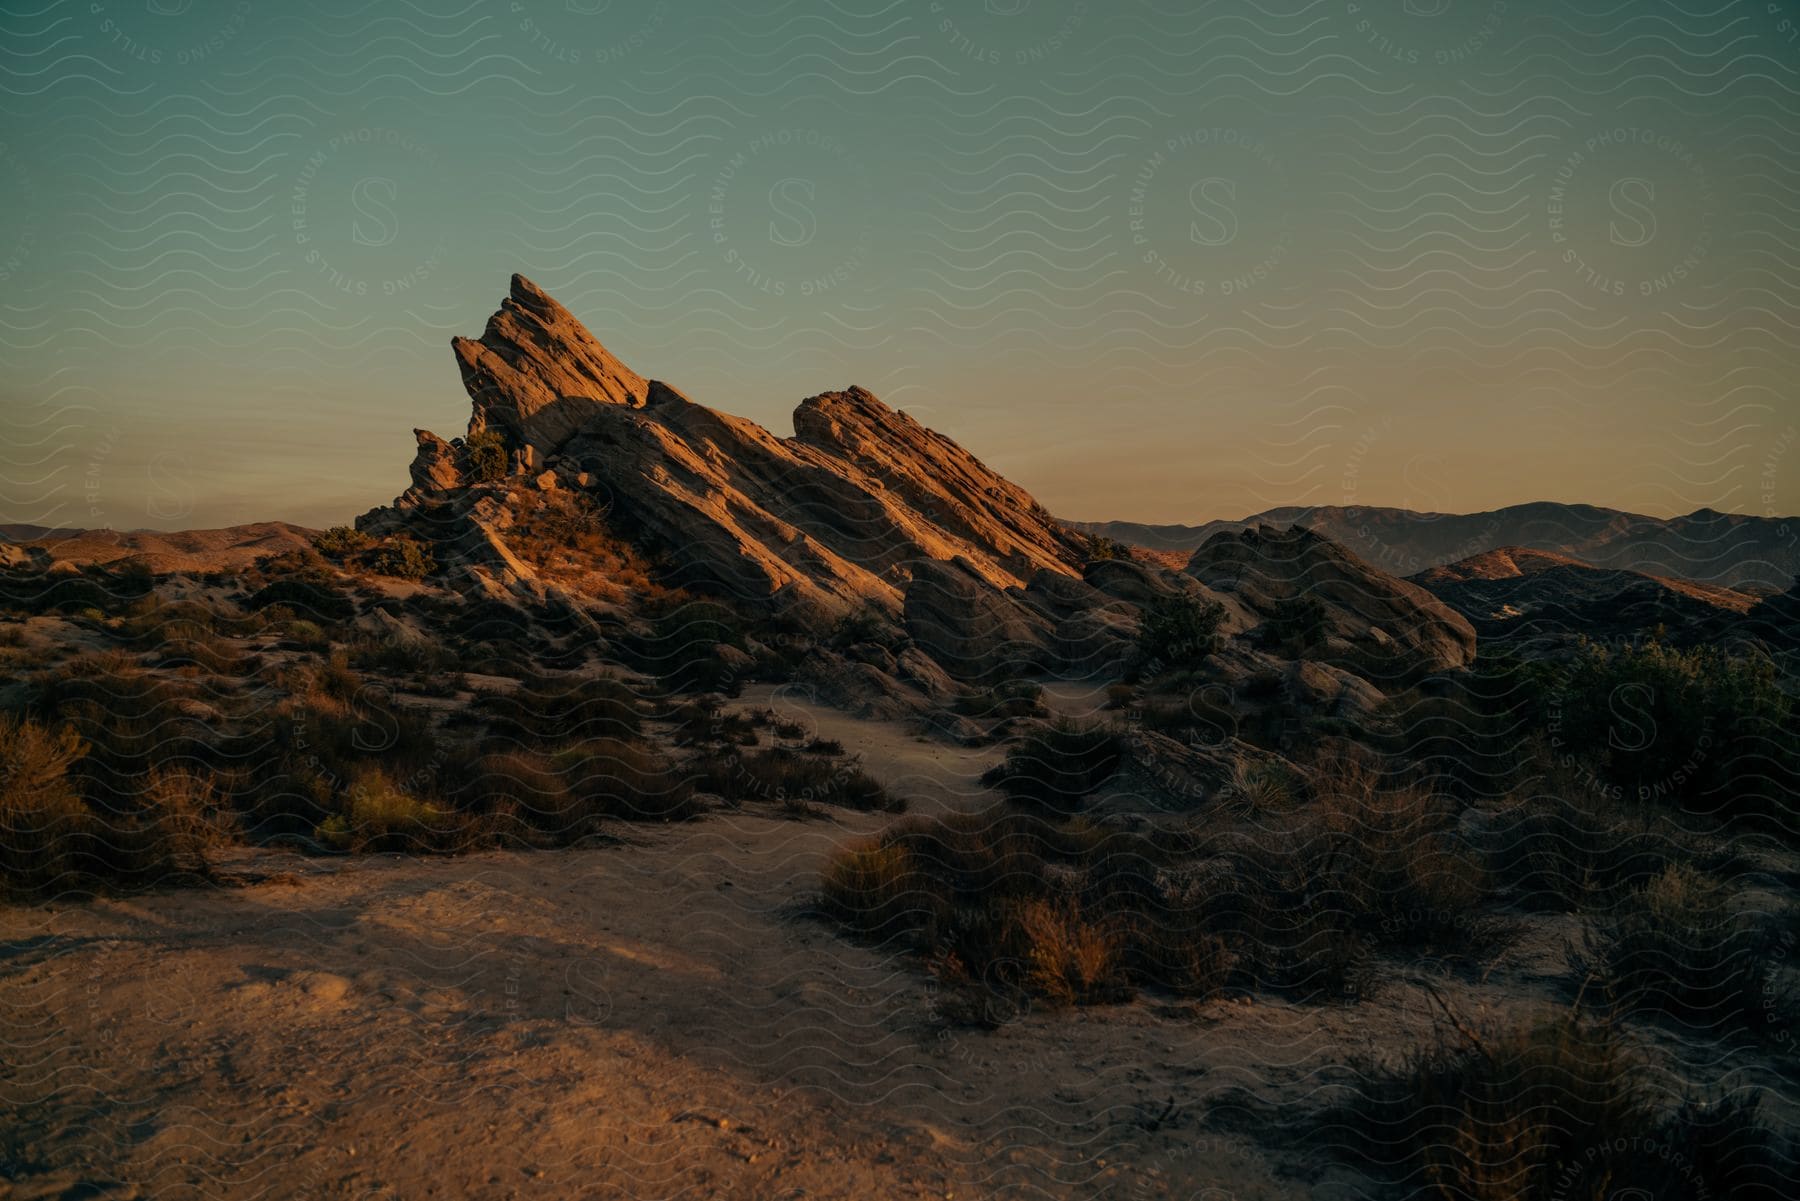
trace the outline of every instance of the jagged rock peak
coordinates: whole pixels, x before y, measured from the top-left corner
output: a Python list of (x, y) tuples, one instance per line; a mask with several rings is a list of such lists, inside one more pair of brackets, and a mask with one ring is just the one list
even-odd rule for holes
[(491, 428), (500, 431), (520, 450), (546, 457), (585, 424), (599, 406), (643, 407), (650, 383), (614, 356), (566, 309), (525, 276), (513, 274), (509, 295), (488, 321), (479, 341), (455, 336), (451, 341), (465, 386), (474, 404), (469, 433)]

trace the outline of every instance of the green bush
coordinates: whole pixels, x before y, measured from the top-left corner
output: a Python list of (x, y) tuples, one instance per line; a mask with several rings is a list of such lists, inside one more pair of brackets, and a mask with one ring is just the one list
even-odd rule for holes
[(369, 535), (352, 527), (336, 526), (326, 530), (313, 539), (313, 547), (328, 558), (340, 561), (369, 549), (374, 541)]
[(1653, 641), (1641, 645), (1605, 646), (1585, 644), (1567, 665), (1534, 668), (1539, 715), (1560, 762), (1587, 767), (1615, 798), (1677, 804), (1709, 812), (1752, 818), (1792, 831), (1796, 812), (1793, 790), (1796, 746), (1800, 746), (1793, 699), (1780, 689), (1772, 662), (1705, 646), (1682, 650)]
[(1193, 666), (1218, 649), (1221, 641), (1220, 627), (1224, 617), (1224, 607), (1195, 594), (1182, 593), (1152, 600), (1144, 607), (1138, 641), (1139, 662), (1154, 673)]
[(383, 542), (366, 553), (361, 560), (367, 569), (380, 574), (411, 581), (420, 580), (437, 571), (438, 565), (430, 550), (421, 543), (409, 537), (394, 537)]
[(482, 430), (468, 436), (463, 445), (470, 475), (476, 480), (484, 482), (495, 482), (503, 479), (509, 474), (510, 458), (504, 437), (496, 430)]
[(1267, 623), (1268, 632), (1279, 642), (1298, 653), (1315, 649), (1323, 643), (1328, 631), (1328, 616), (1324, 606), (1314, 595), (1302, 593), (1278, 601)]

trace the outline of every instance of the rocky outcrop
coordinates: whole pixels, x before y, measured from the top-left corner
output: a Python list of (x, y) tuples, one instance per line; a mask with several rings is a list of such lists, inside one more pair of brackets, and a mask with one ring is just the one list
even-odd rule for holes
[(1328, 538), (1302, 527), (1264, 527), (1216, 534), (1194, 554), (1185, 571), (1241, 606), (1264, 626), (1289, 603), (1303, 596), (1319, 603), (1322, 619), (1321, 646), (1308, 651), (1308, 656), (1354, 672), (1382, 685), (1473, 662), (1477, 636), (1467, 620), (1417, 585), (1384, 573), (1359, 559)]
[(418, 446), (414, 459), (409, 468), (414, 490), (420, 493), (440, 492), (463, 486), (467, 482), (456, 448), (429, 431), (415, 428), (414, 433)]
[[(620, 533), (663, 560), (676, 581), (752, 607), (809, 613), (842, 612), (872, 604), (894, 615), (919, 565), (958, 558), (973, 577), (996, 589), (1019, 588), (1039, 570), (1074, 575), (1083, 558), (1080, 541), (1019, 489), (952, 442), (855, 387), (808, 398), (794, 412), (795, 436), (784, 439), (750, 421), (695, 403), (669, 385), (637, 375), (608, 352), (569, 312), (528, 280), (515, 275), (510, 294), (478, 340), (454, 339), (454, 350), (473, 405), (470, 432), (496, 431), (512, 455), (509, 480), (471, 484), (455, 447), (421, 431), (412, 487), (392, 508), (365, 515), (358, 526), (383, 532), (410, 523), (430, 529), (447, 504), (472, 491), (504, 492), (532, 480), (588, 492)], [(490, 520), (473, 540), (465, 519), (445, 530), (492, 562), (505, 533)]]
[(529, 456), (548, 456), (584, 425), (596, 409), (607, 406), (642, 406), (649, 382), (625, 366), (592, 336), (570, 312), (525, 277), (514, 274), (509, 295), (490, 318), (480, 339), (452, 338), (452, 346), (475, 411), (469, 432), (494, 428)]

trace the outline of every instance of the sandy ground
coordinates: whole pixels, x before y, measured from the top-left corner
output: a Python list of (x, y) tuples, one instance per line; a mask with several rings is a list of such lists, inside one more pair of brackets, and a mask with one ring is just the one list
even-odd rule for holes
[[(1265, 1103), (1318, 1101), (1346, 1083), (1336, 1061), (1373, 1046), (1408, 1046), (1430, 1023), (1421, 995), (1403, 982), (1358, 1006), (1301, 1008), (1257, 1000), (1178, 1005), (1150, 997), (1119, 1007), (1030, 1015), (995, 1032), (939, 1029), (925, 978), (913, 962), (846, 942), (803, 910), (830, 851), (891, 819), (836, 811), (828, 821), (797, 821), (754, 807), (681, 827), (627, 828), (618, 847), (440, 859), (321, 859), (243, 851), (229, 862), (243, 887), (0, 911), (1, 1164), (13, 1197), (300, 1198), (532, 1197), (725, 1198), (1102, 1197), (1253, 1198), (1369, 1196), (1366, 1183), (1274, 1129)], [(840, 738), (919, 813), (969, 803), (995, 752), (924, 742), (896, 724), (860, 722), (765, 689), (740, 702), (808, 716), (824, 736)], [(1525, 952), (1509, 967), (1524, 991), (1560, 966), (1553, 951)]]

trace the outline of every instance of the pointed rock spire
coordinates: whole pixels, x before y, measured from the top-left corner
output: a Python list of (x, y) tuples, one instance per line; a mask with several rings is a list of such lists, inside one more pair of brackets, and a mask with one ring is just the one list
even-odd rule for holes
[(469, 432), (492, 428), (543, 458), (581, 428), (599, 406), (642, 407), (649, 383), (608, 351), (569, 311), (523, 275), (514, 274), (509, 295), (489, 320), (479, 341), (458, 337), (451, 339), (465, 387), (475, 405)]

